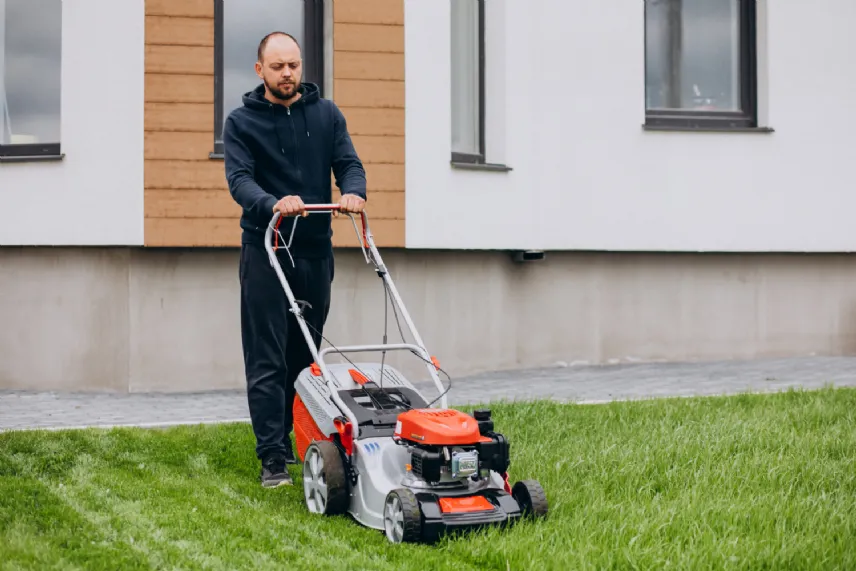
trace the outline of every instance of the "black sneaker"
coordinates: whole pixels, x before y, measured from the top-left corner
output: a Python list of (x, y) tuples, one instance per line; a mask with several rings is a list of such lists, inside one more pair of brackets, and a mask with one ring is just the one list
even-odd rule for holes
[(268, 488), (273, 488), (286, 485), (293, 485), (292, 479), (286, 468), (286, 464), (285, 459), (278, 457), (275, 457), (264, 460), (262, 464), (261, 475), (261, 482), (263, 487)]

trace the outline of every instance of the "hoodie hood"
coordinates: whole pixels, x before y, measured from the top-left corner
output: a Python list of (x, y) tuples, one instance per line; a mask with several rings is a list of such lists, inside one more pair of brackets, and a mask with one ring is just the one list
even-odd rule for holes
[[(244, 106), (256, 110), (266, 110), (271, 108), (274, 104), (269, 101), (265, 98), (265, 87), (263, 82), (254, 89), (244, 94), (242, 98)], [(301, 94), (301, 98), (292, 103), (291, 107), (313, 103), (317, 102), (320, 97), (320, 91), (317, 84), (309, 82), (303, 82), (298, 90)]]

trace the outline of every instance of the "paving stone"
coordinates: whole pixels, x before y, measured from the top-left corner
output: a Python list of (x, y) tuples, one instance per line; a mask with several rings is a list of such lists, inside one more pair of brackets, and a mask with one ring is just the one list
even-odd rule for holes
[[(798, 358), (688, 363), (647, 363), (594, 366), (573, 366), (493, 372), (454, 380), (448, 396), (451, 405), (465, 405), (503, 400), (513, 401), (548, 398), (563, 402), (595, 403), (615, 400), (733, 394), (738, 393), (779, 391), (791, 388), (816, 389), (826, 386), (856, 386), (856, 357), (802, 357)], [(250, 421), (245, 391), (228, 391), (170, 394), (156, 393), (136, 394), (0, 391), (0, 431), (18, 429), (123, 426), (163, 426), (200, 423)], [(430, 401), (437, 395), (434, 386), (419, 386)]]

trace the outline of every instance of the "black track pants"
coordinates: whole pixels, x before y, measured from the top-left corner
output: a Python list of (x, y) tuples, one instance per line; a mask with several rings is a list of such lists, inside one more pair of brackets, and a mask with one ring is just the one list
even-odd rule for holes
[[(257, 443), (256, 452), (260, 459), (272, 453), (283, 453), (290, 444), (290, 436), (293, 426), (292, 408), (294, 397), (294, 383), (300, 372), (312, 363), (312, 358), (303, 333), (290, 309), (289, 302), (262, 244), (242, 244), (239, 274), (241, 290), (241, 325), (249, 410)], [(303, 306), (303, 313), (317, 349), (322, 339), (312, 328), (322, 333), (329, 310), (331, 285), (334, 273), (334, 262), (332, 257), (317, 259), (294, 258), (294, 268), (285, 250), (279, 253), (280, 265), (296, 299), (306, 301), (310, 306)]]

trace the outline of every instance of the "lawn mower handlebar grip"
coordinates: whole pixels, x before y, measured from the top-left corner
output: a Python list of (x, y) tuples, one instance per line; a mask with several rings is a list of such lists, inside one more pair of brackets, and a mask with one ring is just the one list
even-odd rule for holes
[[(337, 211), (341, 211), (341, 205), (333, 203), (325, 204), (304, 204), (305, 211), (309, 214), (316, 213), (323, 213)], [(359, 213), (362, 225), (362, 235), (359, 237), (365, 249), (369, 247), (367, 238), (368, 232), (368, 219), (365, 210)], [(281, 221), (282, 213), (277, 210), (273, 216), (270, 227), (276, 229)]]
[(305, 205), (305, 210), (310, 213), (314, 212), (318, 212), (337, 211), (341, 210), (341, 206), (338, 204), (334, 204), (309, 204)]

